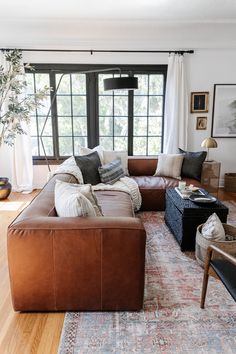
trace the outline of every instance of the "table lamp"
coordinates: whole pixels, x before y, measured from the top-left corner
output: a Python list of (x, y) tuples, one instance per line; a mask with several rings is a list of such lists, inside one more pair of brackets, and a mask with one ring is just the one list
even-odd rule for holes
[(213, 161), (209, 159), (209, 149), (211, 148), (217, 148), (218, 144), (217, 144), (216, 140), (211, 137), (207, 137), (209, 138), (204, 139), (201, 144), (201, 147), (207, 148), (208, 149), (207, 152), (206, 161), (211, 162), (209, 161)]

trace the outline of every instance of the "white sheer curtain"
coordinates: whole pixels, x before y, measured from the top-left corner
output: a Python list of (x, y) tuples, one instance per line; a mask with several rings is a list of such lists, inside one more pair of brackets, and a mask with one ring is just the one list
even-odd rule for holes
[[(33, 177), (32, 151), (31, 147), (30, 126), (26, 124), (22, 125), (22, 126), (26, 134), (17, 135), (14, 146), (13, 147), (3, 146), (0, 149), (0, 172), (1, 176), (9, 177), (13, 190), (18, 192), (29, 193), (32, 191)], [(3, 67), (7, 69), (8, 62), (6, 62), (4, 52), (0, 52), (0, 63)], [(22, 61), (22, 72), (24, 72), (23, 59)], [(6, 110), (6, 104), (5, 107)]]
[(184, 56), (177, 54), (170, 54), (168, 61), (168, 67), (166, 88), (165, 105), (164, 133), (163, 152), (166, 153), (178, 153), (178, 148), (186, 149), (187, 145), (187, 130), (188, 108), (188, 99), (186, 87), (184, 64)]

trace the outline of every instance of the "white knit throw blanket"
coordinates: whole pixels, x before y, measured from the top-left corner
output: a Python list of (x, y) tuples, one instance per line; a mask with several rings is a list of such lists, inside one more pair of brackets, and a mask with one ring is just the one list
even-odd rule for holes
[(128, 193), (131, 197), (132, 202), (134, 210), (134, 211), (138, 211), (139, 210), (141, 206), (142, 200), (138, 185), (135, 180), (131, 178), (124, 176), (126, 177), (123, 177), (118, 181), (113, 184), (108, 184), (100, 183), (96, 185), (93, 185), (92, 188), (94, 191), (105, 190), (111, 190), (122, 191)]

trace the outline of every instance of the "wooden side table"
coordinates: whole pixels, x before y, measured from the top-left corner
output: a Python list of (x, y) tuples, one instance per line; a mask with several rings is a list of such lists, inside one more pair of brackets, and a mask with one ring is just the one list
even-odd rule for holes
[(205, 161), (202, 166), (201, 183), (202, 187), (210, 193), (213, 194), (218, 194), (220, 175), (220, 173), (221, 163), (216, 161)]

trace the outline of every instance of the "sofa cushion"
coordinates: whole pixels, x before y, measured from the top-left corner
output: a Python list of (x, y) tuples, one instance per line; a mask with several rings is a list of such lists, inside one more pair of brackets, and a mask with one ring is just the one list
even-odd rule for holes
[(96, 151), (84, 156), (76, 156), (76, 162), (82, 172), (84, 183), (87, 184), (95, 185), (101, 182), (100, 177), (98, 170), (99, 169), (97, 168), (101, 166), (101, 162), (97, 151)]
[(58, 216), (63, 217), (91, 216), (96, 216), (95, 210), (92, 204), (79, 190), (80, 185), (76, 184), (72, 184), (57, 180), (55, 187), (55, 205), (56, 211)]
[(154, 175), (155, 176), (166, 176), (178, 179), (181, 179), (181, 170), (184, 156), (180, 154), (160, 154), (158, 157), (158, 162), (156, 171)]
[(111, 162), (101, 166), (98, 169), (101, 180), (102, 183), (113, 184), (119, 180), (120, 178), (125, 176), (124, 171), (121, 164), (121, 160), (120, 159), (116, 159)]
[(92, 149), (85, 147), (79, 145), (79, 155), (83, 156), (86, 155), (87, 155), (95, 151), (97, 151), (101, 162), (102, 165), (103, 163), (103, 150), (102, 146), (98, 145), (99, 146), (96, 146)]
[(96, 191), (95, 194), (97, 198), (98, 202), (101, 206), (102, 208), (102, 212), (105, 217), (134, 217), (134, 213), (131, 198), (129, 194), (125, 192), (119, 191)]
[(129, 175), (128, 168), (128, 155), (127, 151), (108, 151), (104, 150), (103, 153), (103, 163), (106, 164), (118, 158), (120, 158), (123, 170), (124, 170), (125, 175)]
[(57, 167), (53, 174), (59, 174), (66, 173), (71, 174), (77, 179), (78, 183), (83, 183), (83, 176), (81, 170), (78, 166), (75, 160), (75, 158), (76, 157), (72, 156), (71, 157), (65, 160), (62, 164)]
[(153, 176), (156, 170), (157, 164), (157, 158), (143, 157), (130, 156), (128, 160), (128, 168), (130, 176)]
[(191, 152), (185, 151), (179, 148), (180, 153), (184, 154), (184, 158), (182, 166), (181, 175), (184, 177), (189, 177), (195, 179), (200, 180), (201, 178), (202, 165), (205, 160), (207, 153), (206, 151), (195, 152)]

